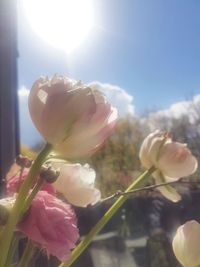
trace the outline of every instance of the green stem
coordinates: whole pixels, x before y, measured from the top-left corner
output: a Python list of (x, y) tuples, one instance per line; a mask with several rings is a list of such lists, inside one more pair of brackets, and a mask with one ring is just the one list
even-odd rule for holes
[(4, 228), (3, 232), (1, 236), (0, 245), (0, 267), (4, 267), (12, 238), (15, 227), (21, 215), (21, 211), (23, 210), (24, 204), (24, 200), (25, 200), (32, 185), (34, 179), (37, 175), (38, 174), (40, 169), (46, 158), (52, 149), (52, 147), (50, 144), (46, 144), (46, 145), (42, 151), (41, 151), (32, 165), (26, 180), (25, 180), (20, 188), (19, 192), (18, 194), (13, 208), (8, 219), (8, 221)]
[(18, 234), (17, 234), (13, 236), (13, 241), (12, 239), (11, 245), (9, 249), (8, 255), (5, 267), (10, 267), (12, 266), (13, 256), (16, 248), (18, 244), (20, 238), (19, 238)]
[(19, 177), (19, 184), (17, 189), (17, 193), (19, 191), (22, 180), (22, 176), (24, 171), (24, 167), (21, 167)]
[[(123, 204), (129, 196), (125, 195), (124, 196), (120, 196), (109, 209), (104, 215), (98, 222), (85, 237), (74, 250), (71, 255), (70, 259), (65, 263), (61, 263), (58, 267), (70, 267), (73, 262), (79, 257), (82, 252), (86, 249), (93, 239), (94, 236), (100, 232), (100, 231), (111, 218), (116, 212)], [(133, 189), (137, 187), (142, 184), (145, 180), (147, 178), (155, 171), (155, 167), (151, 167), (148, 171), (146, 171), (142, 174), (135, 180), (132, 183), (127, 189), (125, 192), (128, 192)]]
[(23, 253), (22, 257), (16, 267), (24, 267), (28, 266), (28, 264), (32, 257), (35, 251), (35, 248), (32, 243), (31, 240), (28, 240), (27, 245), (26, 243), (26, 247)]

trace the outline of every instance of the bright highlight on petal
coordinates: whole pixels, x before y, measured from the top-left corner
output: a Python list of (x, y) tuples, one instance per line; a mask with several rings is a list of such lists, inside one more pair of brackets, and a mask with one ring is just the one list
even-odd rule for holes
[(34, 31), (44, 40), (52, 45), (62, 49), (69, 52), (79, 45), (86, 38), (90, 31), (94, 26), (94, 11), (93, 0), (23, 0), (23, 4), (26, 15), (29, 22)]
[(86, 207), (88, 205), (93, 205), (97, 203), (101, 198), (101, 194), (99, 190), (95, 186), (95, 182), (96, 174), (94, 170), (87, 164), (83, 165), (77, 164), (69, 164), (55, 160), (51, 162), (51, 163), (54, 168), (60, 169), (60, 174), (56, 182), (52, 184), (58, 192), (63, 194), (64, 197), (72, 204), (76, 206), (82, 207)]

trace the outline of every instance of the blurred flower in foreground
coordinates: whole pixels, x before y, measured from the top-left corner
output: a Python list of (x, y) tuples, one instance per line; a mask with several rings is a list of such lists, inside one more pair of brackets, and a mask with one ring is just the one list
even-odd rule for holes
[(61, 261), (65, 261), (69, 258), (71, 250), (74, 248), (79, 236), (78, 230), (76, 222), (76, 217), (74, 212), (70, 206), (53, 196), (44, 191), (39, 191), (34, 199), (28, 212), (23, 221), (18, 225), (18, 229), (34, 242), (39, 245), (46, 250), (47, 254), (55, 256)]
[[(162, 132), (157, 130), (146, 137), (141, 147), (139, 156), (143, 166), (148, 169), (153, 166), (155, 166), (157, 170), (152, 174), (157, 184), (164, 182), (170, 182), (175, 181), (181, 178), (189, 175), (195, 172), (197, 168), (198, 164), (196, 159), (191, 153), (186, 144), (179, 143), (177, 142), (173, 142), (169, 134), (169, 133)], [(180, 196), (173, 187), (168, 185), (158, 188), (165, 197), (175, 202), (180, 200)]]
[(60, 169), (60, 174), (56, 182), (52, 184), (58, 192), (62, 193), (63, 195), (71, 204), (82, 207), (85, 207), (90, 204), (94, 204), (99, 201), (101, 197), (101, 193), (98, 189), (94, 188), (94, 184), (96, 176), (95, 171), (86, 164), (83, 166), (79, 164), (74, 164), (60, 163), (53, 160), (52, 167)]
[[(20, 172), (18, 172), (12, 176), (7, 179), (6, 184), (6, 192), (8, 196), (12, 196), (13, 195), (17, 192), (18, 192), (20, 186), (24, 181), (26, 178), (28, 174), (28, 169), (25, 169), (22, 174), (21, 179), (20, 176)], [(56, 192), (53, 186), (47, 182), (45, 181), (42, 186), (40, 190), (46, 191), (50, 194), (55, 195)], [(34, 186), (39, 178), (40, 177), (36, 177), (34, 181), (33, 187)]]
[(183, 225), (178, 228), (175, 236), (174, 237), (172, 244), (174, 253), (179, 262), (185, 267), (196, 267), (200, 266), (200, 249), (199, 245), (200, 235), (200, 224), (193, 220), (187, 222)]
[(0, 226), (4, 225), (6, 224), (8, 219), (10, 215), (10, 213), (12, 209), (15, 202), (15, 197), (8, 197), (6, 198), (0, 199)]
[(29, 108), (31, 117), (36, 127), (46, 140), (48, 142), (54, 146), (54, 150), (69, 159), (73, 158), (77, 158), (90, 155), (97, 150), (111, 133), (116, 122), (117, 116), (117, 110), (110, 105), (102, 93), (87, 86), (80, 82), (58, 75), (54, 75), (52, 79), (45, 78), (41, 78), (35, 82), (30, 92), (29, 99)]

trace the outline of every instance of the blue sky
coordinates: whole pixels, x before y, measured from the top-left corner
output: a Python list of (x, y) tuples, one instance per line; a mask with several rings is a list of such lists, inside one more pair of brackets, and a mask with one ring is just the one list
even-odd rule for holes
[(88, 82), (96, 81), (113, 85), (125, 90), (129, 95), (133, 96), (133, 103), (136, 113), (139, 114), (146, 110), (157, 108), (166, 108), (175, 103), (200, 93), (200, 1), (196, 0), (95, 0), (96, 28), (92, 31), (83, 45), (74, 50), (68, 57), (64, 52), (51, 46), (39, 38), (32, 30), (27, 22), (22, 10), (20, 9), (18, 28), (19, 44), (19, 58), (18, 62), (19, 72), (19, 87), (24, 86), (30, 88), (34, 80), (41, 75), (52, 75), (55, 73), (59, 73)]

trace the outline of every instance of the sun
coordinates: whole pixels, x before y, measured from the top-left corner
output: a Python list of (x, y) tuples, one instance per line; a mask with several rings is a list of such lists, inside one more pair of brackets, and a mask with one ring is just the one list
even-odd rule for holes
[(94, 26), (94, 9), (93, 0), (22, 0), (23, 6), (28, 20), (33, 30), (44, 40), (50, 44), (56, 47), (63, 49), (67, 52), (71, 51), (78, 46), (87, 38), (89, 33)]

